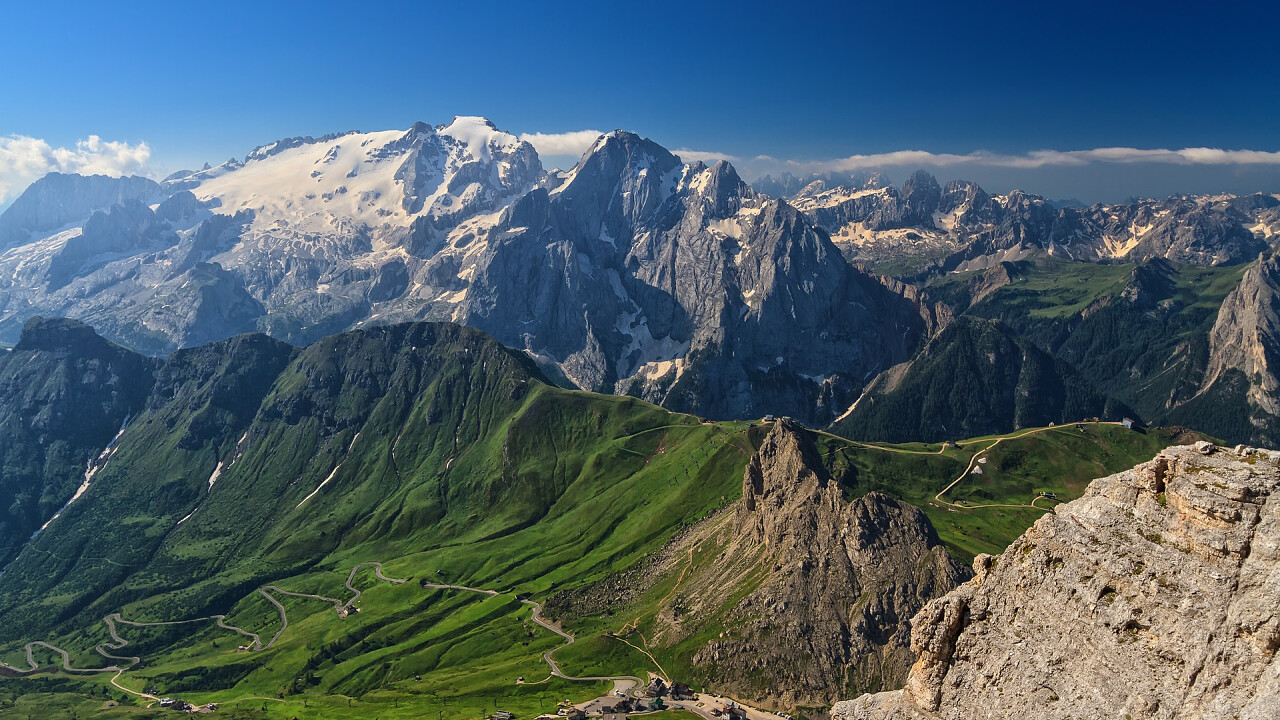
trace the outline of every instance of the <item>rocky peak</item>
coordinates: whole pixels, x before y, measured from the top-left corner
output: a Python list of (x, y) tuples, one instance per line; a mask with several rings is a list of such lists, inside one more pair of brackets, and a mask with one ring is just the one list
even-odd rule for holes
[(129, 200), (147, 200), (159, 192), (159, 185), (146, 177), (110, 177), (98, 175), (88, 176), (73, 174), (49, 173), (29, 186), (0, 216), (0, 249), (24, 243), (41, 233), (46, 233), (86, 219), (95, 212)]
[(762, 670), (770, 675), (769, 694), (783, 705), (810, 705), (830, 702), (842, 687), (876, 687), (901, 683), (910, 660), (907, 654), (908, 618), (928, 600), (960, 584), (967, 576), (965, 569), (947, 554), (922, 511), (877, 492), (847, 502), (840, 485), (826, 470), (811, 432), (782, 419), (769, 431), (744, 473), (743, 496), (734, 519), (734, 534), (722, 565), (714, 570), (726, 579), (708, 578), (707, 586), (719, 593), (744, 566), (774, 568), (764, 581), (729, 612), (732, 636), (713, 641), (696, 654), (693, 661), (734, 688)]
[(831, 542), (842, 544), (852, 557), (898, 545), (921, 545), (914, 552), (941, 546), (932, 526), (922, 512), (876, 491), (846, 503), (840, 484), (830, 476), (809, 431), (785, 419), (777, 421), (750, 461), (744, 474), (742, 502), (738, 514), (738, 535), (746, 541), (759, 543), (792, 557), (803, 557)]
[(1244, 273), (1240, 285), (1225, 298), (1209, 337), (1210, 359), (1204, 382), (1206, 388), (1215, 382), (1228, 370), (1239, 370), (1249, 381), (1248, 399), (1273, 416), (1280, 415), (1280, 300), (1280, 254), (1259, 257), (1258, 263)]
[(726, 161), (720, 160), (708, 169), (702, 170), (707, 176), (701, 183), (700, 192), (711, 216), (717, 218), (731, 217), (739, 210), (743, 199), (755, 196), (753, 191), (740, 177), (733, 166)]
[(954, 180), (947, 183), (941, 195), (938, 212), (947, 213), (963, 208), (971, 210), (984, 207), (990, 203), (990, 197), (977, 183), (960, 180)]
[(656, 143), (633, 133), (619, 130), (603, 135), (583, 157), (571, 173), (571, 177), (558, 192), (581, 213), (599, 218), (609, 211), (619, 212), (629, 223), (651, 217), (674, 189), (674, 183), (667, 187), (669, 177), (682, 165), (680, 159)]
[(1135, 267), (1128, 283), (1122, 292), (1122, 296), (1136, 307), (1142, 309), (1152, 309), (1158, 302), (1172, 297), (1176, 289), (1173, 277), (1176, 273), (1176, 268), (1168, 261), (1161, 258), (1155, 258)]
[(457, 224), (462, 218), (493, 210), (531, 188), (543, 175), (541, 161), (532, 145), (498, 129), (492, 122), (484, 118), (459, 116), (446, 125), (434, 127), (420, 122), (415, 124), (398, 140), (386, 146), (388, 155), (403, 152), (408, 155), (396, 171), (395, 177), (404, 187), (403, 208), (410, 214), (425, 213), (436, 223)]
[(98, 335), (92, 327), (78, 321), (64, 318), (45, 318), (38, 316), (30, 319), (23, 326), (21, 337), (14, 349), (20, 351), (74, 352), (83, 353), (88, 347), (105, 348), (111, 344)]
[(1251, 195), (1235, 197), (1228, 200), (1228, 205), (1234, 209), (1246, 213), (1254, 212), (1260, 210), (1274, 209), (1280, 206), (1280, 197), (1261, 193), (1256, 193)]
[(832, 716), (840, 720), (1023, 718), (1271, 718), (1280, 700), (1280, 621), (1274, 611), (1280, 572), (1280, 453), (1243, 447), (1228, 450), (1206, 442), (1167, 449), (1142, 466), (1093, 482), (1081, 499), (1055, 507), (997, 558), (978, 556), (973, 580), (925, 607), (913, 620), (912, 649), (917, 657), (903, 690), (866, 696), (836, 705)]
[(831, 481), (812, 442), (803, 442), (802, 430), (787, 420), (778, 420), (748, 464), (744, 477), (742, 500), (738, 518), (739, 534), (749, 540), (778, 548), (794, 530), (788, 523), (778, 523), (781, 518), (789, 519), (799, 511), (823, 500), (839, 499), (839, 489), (834, 487), (835, 497), (829, 490)]
[(935, 177), (923, 170), (916, 170), (904, 184), (902, 190), (902, 197), (910, 212), (914, 215), (922, 217), (930, 215), (939, 208), (942, 198), (942, 190)]

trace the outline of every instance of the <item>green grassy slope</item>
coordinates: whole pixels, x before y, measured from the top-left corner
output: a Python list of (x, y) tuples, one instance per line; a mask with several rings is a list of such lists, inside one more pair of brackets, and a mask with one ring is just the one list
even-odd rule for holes
[[(629, 398), (564, 391), (545, 383), (527, 359), (466, 328), (425, 323), (347, 333), (299, 350), (253, 335), (179, 353), (158, 369), (153, 393), (85, 494), (31, 543), (5, 573), (0, 605), (0, 662), (25, 668), (24, 644), (41, 639), (67, 650), (76, 668), (109, 665), (93, 648), (111, 639), (103, 618), (113, 612), (135, 622), (186, 621), (217, 614), (267, 643), (281, 628), (279, 610), (259, 591), (263, 586), (346, 600), (348, 572), (361, 563), (380, 561), (393, 583), (378, 579), (368, 566), (353, 575), (360, 613), (340, 620), (331, 602), (266, 591), (286, 608), (288, 626), (269, 650), (239, 651), (249, 640), (208, 620), (154, 627), (116, 626), (129, 645), (113, 653), (143, 657), (117, 679), (129, 689), (223, 704), (227, 717), (473, 718), (500, 707), (526, 717), (604, 692), (610, 683), (551, 679), (541, 655), (564, 641), (533, 621), (525, 597), (537, 600), (639, 567), (683, 529), (729, 516), (715, 513), (740, 497), (743, 469), (762, 431), (740, 423), (706, 423)], [(864, 447), (824, 434), (822, 452), (851, 495), (878, 489), (924, 507), (954, 553), (994, 551), (1033, 521), (1036, 509), (950, 509), (931, 500), (988, 440), (937, 454), (938, 446)], [(1082, 438), (1057, 430), (1003, 443), (993, 451), (984, 483), (956, 487), (951, 499), (1026, 499), (1031, 490), (1050, 489), (1069, 497), (1086, 478), (1130, 466), (1170, 439), (1093, 426)], [(675, 647), (635, 648), (603, 635), (631, 617), (575, 619), (579, 642), (556, 652), (566, 672), (581, 675), (639, 674), (659, 667), (678, 678), (692, 672), (690, 656), (720, 629), (712, 622)], [(0, 680), (0, 714), (73, 712), (83, 717), (136, 717), (147, 703), (110, 684), (111, 674), (76, 676)], [(632, 607), (642, 634), (656, 611), (678, 595), (680, 576), (674, 573), (649, 588)], [(747, 576), (724, 593), (726, 609), (761, 579)], [(496, 596), (427, 587), (428, 582), (498, 590)], [(716, 563), (714, 542), (692, 553), (690, 563)], [(50, 650), (33, 650), (41, 666), (59, 660)]]
[(88, 327), (74, 321), (34, 319), (28, 322), (23, 340), (15, 350), (0, 353), (0, 458), (0, 568), (10, 563), (23, 543), (71, 498), (83, 481), (89, 462), (106, 446), (129, 416), (140, 411), (150, 390), (155, 363), (100, 338)]
[[(475, 715), (477, 701), (492, 694), (527, 710), (565, 694), (567, 681), (549, 680), (539, 653), (559, 645), (558, 637), (533, 624), (514, 594), (535, 594), (632, 565), (682, 527), (695, 522), (736, 495), (751, 446), (735, 424), (708, 424), (628, 398), (562, 391), (543, 382), (529, 363), (475, 330), (423, 323), (335, 336), (299, 352), (255, 335), (180, 354), (166, 363), (147, 411), (132, 422), (86, 495), (30, 544), (4, 576), (10, 591), (0, 601), (0, 660), (24, 667), (22, 644), (38, 638), (68, 649), (77, 667), (103, 667), (92, 646), (109, 639), (102, 617), (118, 610), (129, 621), (177, 621), (217, 614), (267, 641), (279, 628), (279, 613), (256, 589), (267, 583), (292, 591), (346, 598), (345, 575), (354, 564), (382, 559), (389, 575), (413, 580), (396, 586), (360, 573), (361, 613), (343, 622), (324, 601), (282, 596), (291, 624), (277, 645), (261, 653), (235, 651), (245, 638), (206, 621), (155, 628), (119, 628), (145, 662), (124, 675), (127, 686), (207, 700), (325, 694), (358, 704), (405, 697), (419, 703), (469, 702), (457, 717)], [(495, 598), (422, 588), (422, 579), (501, 589)], [(598, 692), (593, 684), (577, 683), (573, 692)]]
[[(923, 509), (953, 554), (965, 560), (980, 552), (998, 554), (1048, 508), (1080, 496), (1090, 480), (1124, 470), (1150, 459), (1157, 451), (1172, 444), (1189, 442), (1203, 437), (1177, 428), (1151, 428), (1137, 433), (1111, 423), (1084, 423), (1080, 429), (1074, 424), (1014, 433), (996, 445), (997, 435), (960, 441), (957, 448), (945, 448), (937, 444), (916, 443), (889, 447), (919, 454), (850, 447), (830, 437), (829, 462), (852, 496), (879, 490)], [(935, 495), (964, 473), (974, 457), (987, 457), (980, 475), (967, 474), (943, 499), (960, 507), (937, 501)], [(1037, 501), (1038, 508), (1025, 507), (1041, 492), (1056, 493), (1057, 501)]]

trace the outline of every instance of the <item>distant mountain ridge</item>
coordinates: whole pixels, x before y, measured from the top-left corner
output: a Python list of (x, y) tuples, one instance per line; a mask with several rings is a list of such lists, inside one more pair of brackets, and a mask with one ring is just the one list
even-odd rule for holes
[(687, 163), (658, 144), (622, 130), (603, 135), (571, 170), (546, 173), (533, 147), (482, 118), (461, 117), (437, 126), (418, 123), (405, 131), (353, 132), (278, 140), (216, 167), (176, 174), (163, 181), (55, 176), (36, 182), (0, 219), (15, 240), (0, 244), (0, 342), (16, 340), (23, 322), (35, 315), (74, 317), (91, 324), (112, 340), (155, 356), (256, 330), (298, 345), (355, 327), (423, 319), (471, 324), (535, 358), (547, 373), (579, 388), (635, 395), (671, 408), (724, 419), (783, 413), (822, 426), (843, 415), (876, 375), (911, 359), (954, 313), (921, 288), (935, 278), (1045, 257), (1104, 264), (1162, 259), (1195, 266), (1224, 267), (1250, 262), (1280, 237), (1280, 198), (1269, 195), (1180, 198), (1084, 208), (1062, 207), (1020, 190), (994, 197), (968, 181), (939, 182), (919, 171), (897, 189), (875, 174), (761, 180), (787, 199), (774, 199), (746, 184), (729, 163)]
[(81, 223), (94, 212), (131, 200), (144, 200), (160, 195), (161, 186), (149, 178), (132, 176), (115, 178), (100, 175), (86, 176), (54, 172), (46, 175), (31, 186), (0, 214), (0, 250), (25, 243), (64, 226)]
[(1261, 193), (1252, 195), (1183, 196), (1086, 207), (1065, 204), (1060, 207), (1042, 197), (1017, 190), (994, 197), (973, 182), (951, 181), (942, 188), (930, 174), (917, 170), (900, 188), (877, 183), (830, 186), (820, 179), (787, 196), (787, 200), (805, 213), (857, 263), (912, 273), (983, 269), (1001, 261), (1021, 260), (1040, 250), (1054, 257), (1086, 262), (1141, 262), (1156, 258), (1203, 266), (1228, 265), (1251, 261), (1280, 237), (1280, 196)]

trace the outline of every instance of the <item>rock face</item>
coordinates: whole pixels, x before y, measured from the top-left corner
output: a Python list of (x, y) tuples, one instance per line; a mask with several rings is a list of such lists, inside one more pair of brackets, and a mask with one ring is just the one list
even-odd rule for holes
[(852, 396), (867, 373), (906, 358), (923, 325), (913, 304), (847, 264), (836, 248), (789, 204), (757, 196), (727, 163), (686, 165), (659, 145), (620, 130), (602, 137), (567, 176), (523, 198), (491, 229), (477, 238), (470, 283), (455, 317), (537, 357), (551, 361), (580, 388), (637, 395), (670, 408), (715, 417), (750, 417), (776, 411), (817, 423), (828, 421)]
[(856, 262), (896, 268), (977, 270), (1044, 250), (1057, 257), (1090, 262), (1122, 260), (1139, 263), (1155, 258), (1206, 266), (1238, 264), (1252, 259), (1280, 234), (1277, 210), (1280, 198), (1272, 195), (1230, 196), (1176, 196), (1161, 200), (1140, 200), (1086, 208), (1056, 207), (1041, 197), (1019, 191), (992, 197), (973, 182), (953, 181), (941, 188), (932, 176), (918, 170), (899, 188), (857, 184), (836, 186), (817, 181), (786, 197), (834, 240)]
[(1258, 264), (1246, 271), (1240, 285), (1225, 299), (1209, 337), (1210, 359), (1204, 387), (1212, 386), (1229, 370), (1239, 370), (1249, 381), (1247, 396), (1250, 403), (1271, 416), (1280, 416), (1280, 255), (1273, 254), (1259, 259)]
[(106, 209), (129, 200), (146, 200), (159, 193), (160, 187), (156, 182), (144, 177), (130, 177), (84, 176), (72, 174), (50, 173), (28, 187), (0, 217), (0, 250), (29, 241), (34, 236), (86, 220), (95, 211)]
[(852, 690), (899, 686), (912, 659), (908, 651), (909, 618), (928, 601), (952, 589), (968, 577), (967, 570), (946, 552), (925, 515), (918, 509), (876, 492), (847, 502), (839, 483), (828, 475), (809, 432), (780, 420), (767, 436), (745, 471), (742, 499), (734, 514), (720, 526), (726, 545), (714, 566), (684, 581), (677, 603), (660, 617), (667, 624), (653, 640), (670, 645), (698, 631), (700, 619), (724, 604), (725, 596), (748, 590), (721, 619), (725, 631), (693, 653), (693, 667), (713, 684), (739, 696), (765, 698), (781, 706), (824, 705)]
[(918, 655), (903, 690), (865, 696), (835, 705), (832, 716), (841, 720), (1023, 718), (1273, 718), (1280, 703), (1280, 620), (1275, 613), (1280, 586), (1280, 453), (1240, 447), (1233, 451), (1204, 443), (1167, 449), (1151, 461), (1129, 471), (1094, 481), (1083, 498), (1060, 506), (1040, 520), (999, 557), (979, 556), (975, 561), (976, 578), (931, 604), (913, 619), (912, 650)]

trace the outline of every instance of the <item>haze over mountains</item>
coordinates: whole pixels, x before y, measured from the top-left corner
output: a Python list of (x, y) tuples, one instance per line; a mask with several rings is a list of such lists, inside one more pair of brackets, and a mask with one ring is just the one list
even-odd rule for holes
[[(460, 117), (442, 126), (278, 140), (222, 165), (153, 182), (143, 179), (51, 175), (31, 186), (0, 219), (0, 340), (14, 342), (24, 321), (36, 315), (79, 318), (121, 344), (156, 355), (254, 330), (300, 345), (351, 327), (418, 319), (450, 320), (478, 327), (537, 359), (547, 372), (578, 388), (635, 395), (671, 408), (726, 419), (778, 412), (821, 425), (846, 416), (872, 379), (909, 360), (966, 307), (932, 285), (982, 269), (1009, 276), (1008, 263), (1041, 265), (1054, 259), (1106, 264), (1170, 261), (1174, 264), (1224, 269), (1252, 262), (1280, 233), (1280, 199), (1272, 195), (1184, 197), (1087, 208), (1061, 207), (1022, 191), (992, 197), (970, 182), (940, 183), (920, 172), (896, 189), (873, 175), (833, 187), (833, 179), (767, 181), (763, 186), (791, 194), (780, 200), (753, 189), (727, 164), (686, 163), (657, 144), (621, 130), (602, 136), (570, 171), (545, 172), (533, 147), (481, 118)], [(1070, 409), (1140, 408), (1146, 401), (1094, 384), (1095, 399)], [(1193, 384), (1208, 368), (1199, 327), (1191, 345)], [(1037, 351), (1058, 355), (1058, 341), (1026, 337)], [(1078, 320), (1114, 298), (1097, 295), (1094, 306), (1073, 308)], [(1014, 417), (997, 411), (991, 427), (1008, 428)], [(1050, 375), (1069, 374), (1083, 361), (1076, 356)]]

